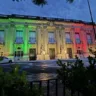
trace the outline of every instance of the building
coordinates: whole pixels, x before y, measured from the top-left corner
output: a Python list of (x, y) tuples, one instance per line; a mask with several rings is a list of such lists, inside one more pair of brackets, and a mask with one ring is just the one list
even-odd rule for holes
[[(90, 54), (88, 50), (88, 48), (96, 48), (95, 40), (94, 35), (93, 28), (90, 22), (85, 22), (78, 20), (66, 20), (58, 18), (52, 18), (38, 17), (32, 16), (34, 17), (29, 16), (15, 15), (0, 15), (0, 55), (2, 56), (6, 56), (14, 59), (15, 60), (44, 60), (57, 59), (74, 58), (76, 54), (77, 55), (81, 58), (86, 57)], [(96, 30), (96, 25), (95, 28)]]

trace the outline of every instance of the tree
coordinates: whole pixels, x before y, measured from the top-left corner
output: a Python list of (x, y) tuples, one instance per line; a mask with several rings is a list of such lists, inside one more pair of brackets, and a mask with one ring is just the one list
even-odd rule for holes
[(78, 59), (76, 59), (76, 62), (72, 64), (72, 63), (65, 64), (65, 63), (63, 64), (60, 60), (57, 62), (59, 66), (61, 66), (59, 70), (57, 72), (59, 77), (63, 82), (63, 83), (66, 87), (67, 88), (70, 90), (71, 90), (71, 96), (73, 96), (73, 93), (78, 92), (82, 93), (83, 95), (84, 96), (95, 96), (96, 94), (96, 90), (95, 92), (96, 88), (96, 70), (95, 63), (96, 65), (96, 60), (95, 60), (96, 58), (90, 56), (88, 57), (89, 65), (90, 66), (86, 67), (85, 68), (84, 63), (87, 63), (85, 62), (83, 63), (82, 60)]
[[(42, 6), (48, 4), (48, 0), (32, 0), (32, 1), (35, 5)], [(75, 0), (66, 0), (67, 2), (71, 3)], [(18, 2), (23, 0), (14, 0), (12, 1), (17, 1)]]
[(29, 83), (26, 78), (26, 72), (22, 71), (20, 74), (19, 70), (19, 66), (15, 65), (17, 66), (13, 65), (12, 68), (13, 69), (9, 72), (4, 72), (3, 68), (1, 66), (0, 69), (0, 96), (43, 96), (41, 91), (43, 90), (39, 90), (36, 85), (33, 85), (31, 89), (31, 87)]

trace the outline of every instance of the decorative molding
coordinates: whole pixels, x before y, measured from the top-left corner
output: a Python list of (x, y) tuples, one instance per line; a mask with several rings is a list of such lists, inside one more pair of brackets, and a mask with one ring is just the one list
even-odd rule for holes
[(45, 25), (42, 27), (45, 29), (48, 27)]
[(56, 26), (56, 30), (59, 30), (59, 26)]
[(50, 26), (54, 26), (54, 22), (52, 21), (50, 21), (46, 23), (48, 24), (46, 25)]

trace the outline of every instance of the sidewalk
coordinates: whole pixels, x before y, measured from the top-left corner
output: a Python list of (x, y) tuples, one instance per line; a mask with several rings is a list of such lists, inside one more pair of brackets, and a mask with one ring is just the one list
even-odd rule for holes
[[(29, 63), (27, 62), (31, 63), (34, 62), (32, 63), (37, 62), (54, 62), (58, 61), (58, 59), (53, 59), (55, 60), (34, 60), (28, 61), (30, 60), (23, 61), (25, 60), (20, 60), (14, 61), (15, 63), (18, 62), (24, 63), (22, 62), (27, 63), (25, 62)], [(72, 58), (74, 59), (59, 59), (59, 60), (64, 61), (75, 61), (77, 59)], [(85, 59), (84, 58), (84, 60), (85, 60)]]

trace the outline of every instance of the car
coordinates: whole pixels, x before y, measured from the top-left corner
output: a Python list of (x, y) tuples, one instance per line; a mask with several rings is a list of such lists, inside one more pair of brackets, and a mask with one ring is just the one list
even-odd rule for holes
[(0, 63), (12, 63), (12, 59), (2, 56), (0, 58)]

